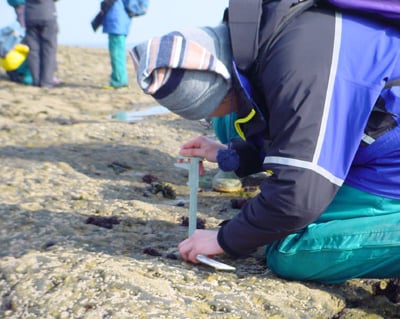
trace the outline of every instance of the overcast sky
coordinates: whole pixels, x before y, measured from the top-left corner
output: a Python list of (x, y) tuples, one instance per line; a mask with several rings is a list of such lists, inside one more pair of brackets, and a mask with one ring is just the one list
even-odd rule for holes
[[(130, 33), (127, 40), (128, 45), (140, 42), (156, 35), (161, 35), (178, 28), (196, 26), (204, 26), (208, 25), (213, 26), (219, 23), (222, 17), (223, 11), (227, 5), (229, 0), (150, 0), (150, 6), (148, 12), (145, 16), (134, 18), (131, 25)], [(98, 11), (100, 0), (59, 0), (57, 3), (58, 17), (60, 31), (58, 39), (60, 44), (71, 45), (106, 47), (107, 43), (107, 36), (101, 32), (100, 28), (95, 34), (89, 24)], [(8, 25), (16, 18), (13, 10), (5, 0), (0, 2), (0, 27)]]

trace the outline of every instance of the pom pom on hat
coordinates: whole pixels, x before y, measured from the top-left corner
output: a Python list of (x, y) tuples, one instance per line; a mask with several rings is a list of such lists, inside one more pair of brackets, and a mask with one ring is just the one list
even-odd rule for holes
[(216, 157), (218, 164), (219, 167), (222, 171), (227, 172), (234, 171), (238, 169), (240, 165), (240, 160), (239, 156), (236, 151), (236, 150), (229, 148), (227, 149), (219, 150)]

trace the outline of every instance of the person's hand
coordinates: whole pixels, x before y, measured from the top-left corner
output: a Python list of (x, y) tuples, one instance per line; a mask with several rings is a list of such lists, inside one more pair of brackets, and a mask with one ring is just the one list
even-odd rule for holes
[(211, 162), (216, 162), (216, 158), (218, 150), (227, 148), (227, 146), (216, 141), (210, 138), (203, 136), (199, 136), (183, 144), (179, 152), (180, 155), (188, 157), (199, 157), (204, 158)]
[(218, 232), (211, 230), (196, 230), (190, 237), (180, 243), (178, 246), (180, 254), (184, 260), (189, 261), (193, 263), (200, 263), (196, 258), (197, 254), (202, 254), (211, 258), (218, 254), (222, 254), (224, 251), (219, 245), (217, 240), (217, 236)]

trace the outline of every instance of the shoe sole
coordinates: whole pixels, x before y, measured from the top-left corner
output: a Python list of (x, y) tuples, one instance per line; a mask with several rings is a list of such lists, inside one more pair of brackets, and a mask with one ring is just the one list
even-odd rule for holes
[(222, 187), (214, 186), (212, 187), (214, 191), (228, 193), (238, 192), (242, 190), (242, 186), (232, 187)]
[(128, 90), (129, 87), (127, 86), (116, 87), (110, 86), (102, 86), (101, 89), (106, 90)]

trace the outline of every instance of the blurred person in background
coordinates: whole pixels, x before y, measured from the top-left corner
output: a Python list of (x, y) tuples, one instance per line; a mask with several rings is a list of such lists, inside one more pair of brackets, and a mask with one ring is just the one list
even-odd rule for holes
[(29, 67), (31, 71), (33, 79), (33, 85), (51, 89), (56, 83), (55, 81), (57, 42), (58, 27), (55, 0), (26, 0), (25, 7), (25, 13), (26, 35), (25, 41), (30, 49), (28, 60)]
[(103, 33), (108, 34), (108, 47), (112, 71), (110, 77), (109, 86), (104, 87), (108, 89), (116, 89), (126, 87), (128, 86), (128, 76), (126, 62), (127, 57), (126, 46), (126, 38), (129, 33), (132, 17), (143, 15), (147, 12), (148, 4), (148, 0), (105, 0), (101, 2), (100, 11), (92, 23), (93, 28), (96, 32), (97, 27), (101, 24), (103, 29)]

